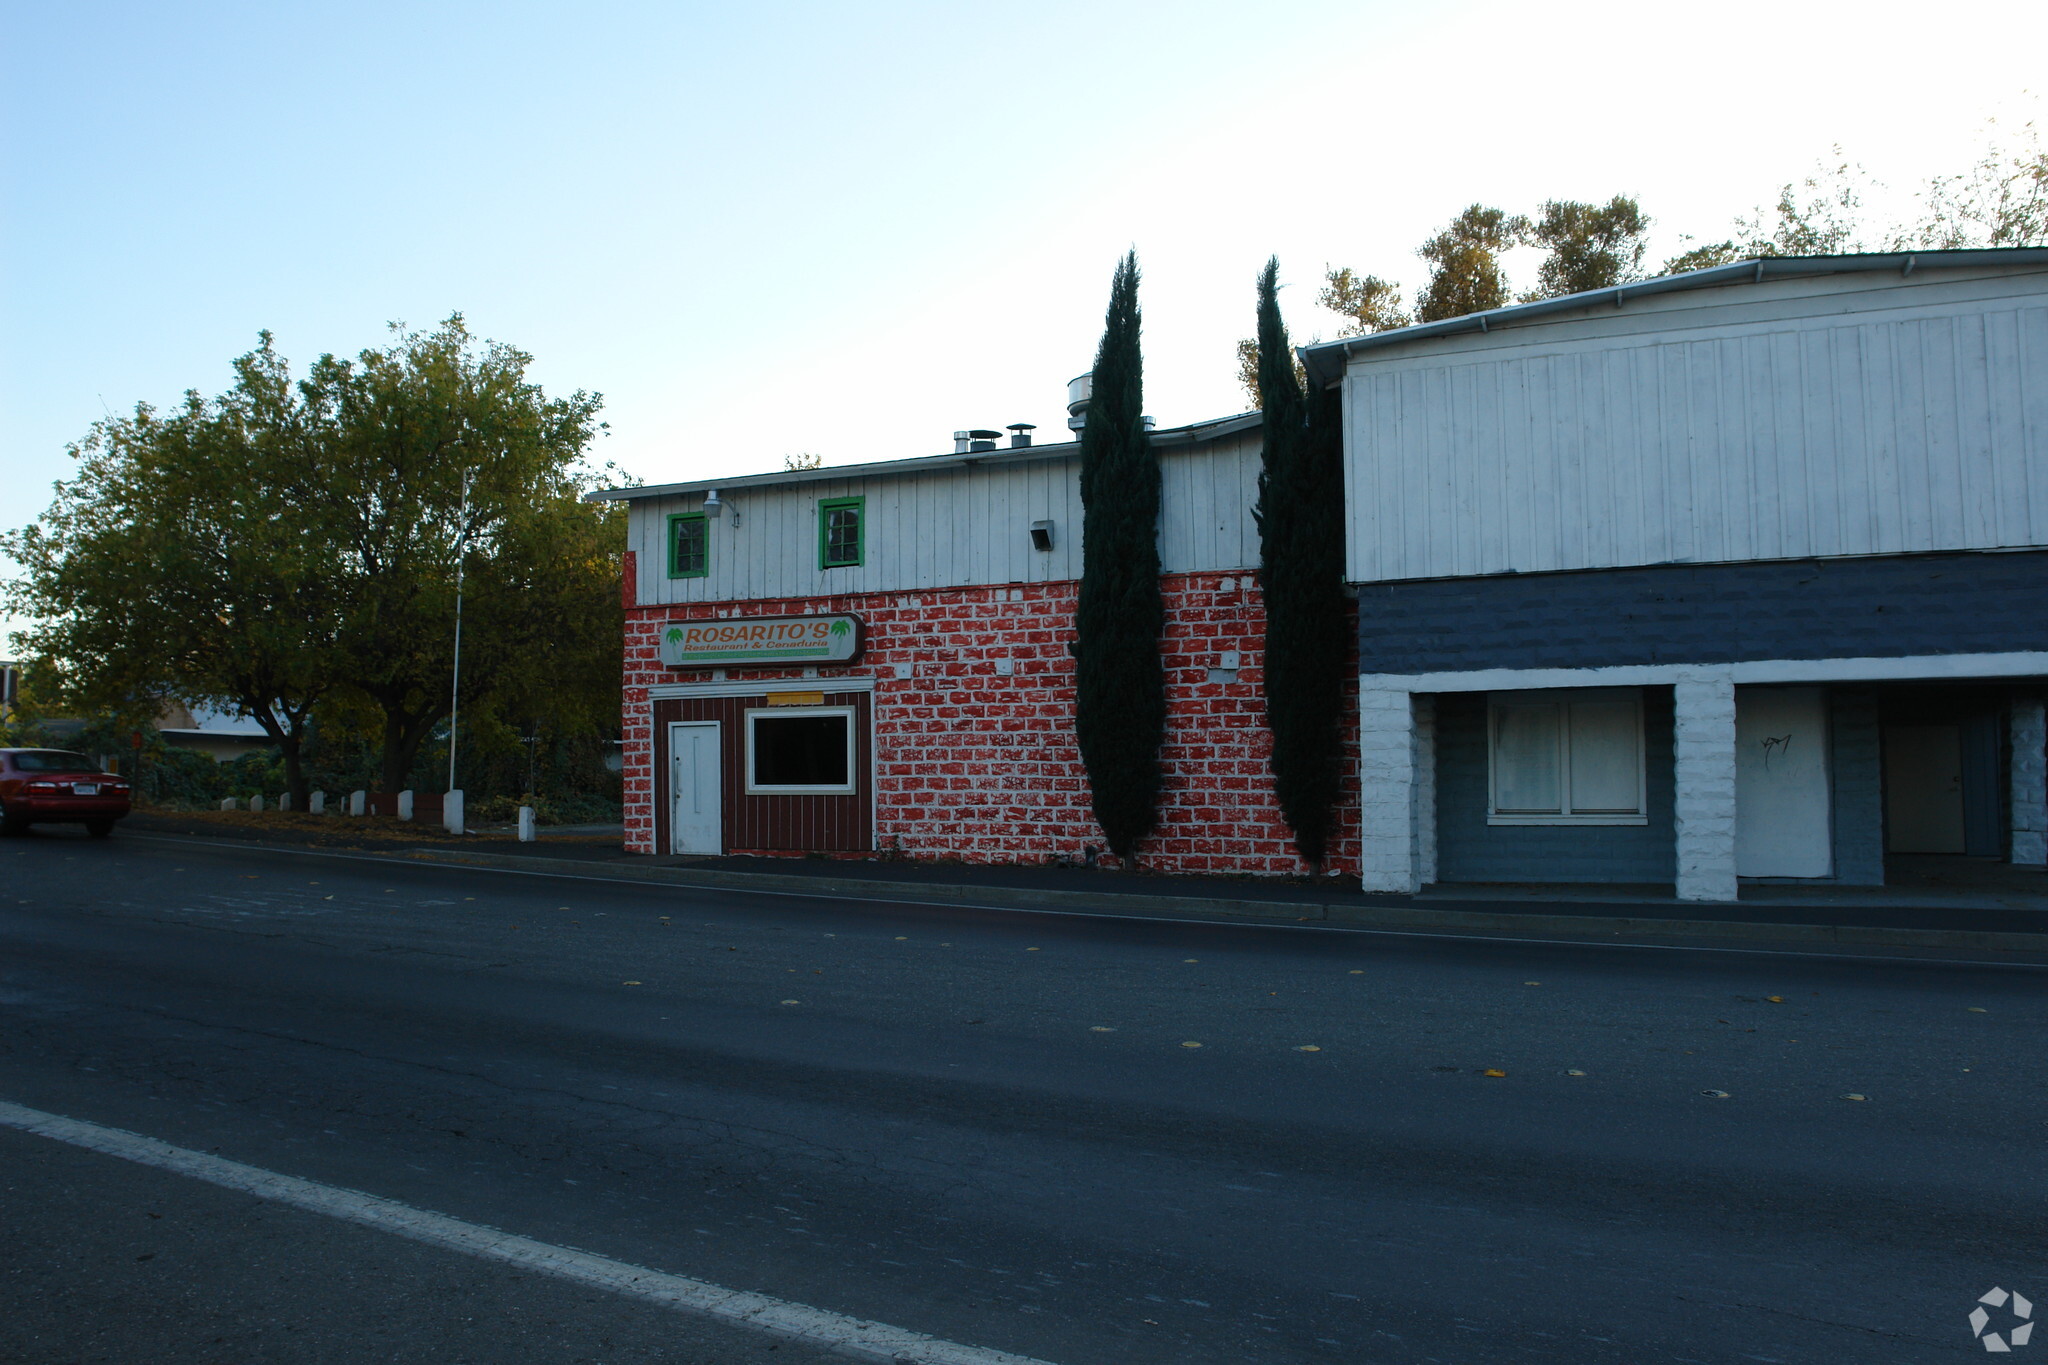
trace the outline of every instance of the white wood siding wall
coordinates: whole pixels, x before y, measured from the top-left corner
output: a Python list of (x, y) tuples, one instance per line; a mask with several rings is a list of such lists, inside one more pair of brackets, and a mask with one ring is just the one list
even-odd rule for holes
[(1666, 295), (1636, 306), (1441, 341), (1363, 353), (1352, 359), (1346, 381), (1349, 577), (1361, 581), (1690, 562), (1879, 554), (2048, 544), (2048, 273), (1914, 281), (1890, 275), (1834, 276), (1825, 284), (1749, 285)]
[[(629, 547), (637, 552), (637, 600), (643, 604), (818, 596), (1079, 578), (1081, 563), (1081, 513), (1076, 456), (891, 475), (722, 490), (726, 510), (710, 532), (710, 571), (704, 578), (670, 579), (665, 538), (668, 515), (702, 510), (702, 495), (635, 500), (630, 506)], [(1203, 444), (1162, 448), (1161, 557), (1166, 572), (1249, 569), (1258, 563), (1258, 540), (1250, 509), (1256, 496), (1261, 441), (1255, 432)], [(865, 498), (865, 562), (856, 568), (818, 569), (818, 503), (843, 496)], [(1033, 549), (1028, 531), (1033, 521), (1053, 520), (1055, 547), (1048, 552)]]

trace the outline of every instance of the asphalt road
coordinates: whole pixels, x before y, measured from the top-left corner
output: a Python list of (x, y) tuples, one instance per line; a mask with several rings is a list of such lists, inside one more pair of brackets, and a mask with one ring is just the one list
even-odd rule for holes
[[(1885, 1362), (1981, 1358), (1966, 1317), (1994, 1284), (2048, 1303), (2048, 973), (2039, 968), (1433, 939), (1314, 929), (1125, 921), (715, 892), (43, 831), (0, 843), (0, 1098), (646, 1266), (1066, 1365), (1186, 1362)], [(0, 1128), (0, 1359), (30, 1362), (792, 1362), (821, 1354)]]

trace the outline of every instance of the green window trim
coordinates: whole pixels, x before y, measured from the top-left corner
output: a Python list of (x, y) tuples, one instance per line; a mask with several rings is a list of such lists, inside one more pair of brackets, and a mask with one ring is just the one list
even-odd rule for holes
[[(848, 497), (821, 500), (818, 506), (819, 570), (843, 567), (858, 567), (864, 563), (865, 539), (864, 497)], [(850, 537), (847, 517), (835, 518), (835, 513), (850, 513)]]
[[(672, 514), (667, 519), (668, 576), (672, 579), (681, 578), (700, 578), (708, 576), (710, 559), (709, 518), (704, 512)], [(683, 553), (682, 532), (692, 524), (695, 528), (695, 538), (698, 542), (694, 568), (684, 561), (690, 557)]]

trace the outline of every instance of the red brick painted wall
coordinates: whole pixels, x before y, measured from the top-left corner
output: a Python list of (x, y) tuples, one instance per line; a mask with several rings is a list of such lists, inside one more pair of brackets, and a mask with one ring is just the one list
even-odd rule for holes
[[(1073, 728), (1074, 662), (1070, 654), (1077, 583), (1059, 583), (628, 609), (624, 682), (626, 845), (630, 851), (654, 852), (649, 686), (709, 675), (661, 666), (656, 641), (668, 620), (794, 615), (817, 611), (854, 613), (866, 621), (866, 651), (851, 667), (819, 669), (821, 688), (840, 676), (873, 676), (877, 844), (883, 854), (984, 863), (1080, 860), (1084, 845), (1105, 843), (1092, 815)], [(1305, 871), (1274, 802), (1260, 689), (1263, 611), (1250, 575), (1203, 573), (1165, 578), (1168, 731), (1161, 755), (1166, 774), (1158, 827), (1137, 851), (1142, 866), (1161, 871), (1284, 874)], [(1355, 728), (1344, 733), (1346, 791), (1329, 868), (1353, 876), (1358, 866)], [(800, 669), (729, 670), (727, 680), (788, 680)], [(1227, 650), (1240, 655), (1236, 678), (1209, 680)]]

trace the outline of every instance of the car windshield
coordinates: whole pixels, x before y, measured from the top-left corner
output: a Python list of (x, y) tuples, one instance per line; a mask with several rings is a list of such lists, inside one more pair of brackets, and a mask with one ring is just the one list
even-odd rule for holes
[(45, 773), (99, 772), (99, 764), (81, 754), (63, 751), (21, 751), (12, 756), (17, 771)]

